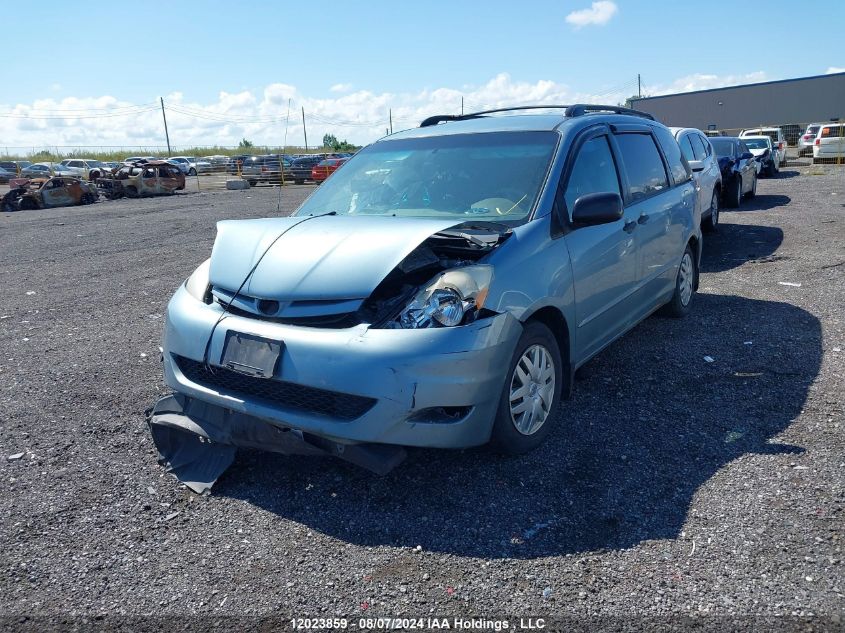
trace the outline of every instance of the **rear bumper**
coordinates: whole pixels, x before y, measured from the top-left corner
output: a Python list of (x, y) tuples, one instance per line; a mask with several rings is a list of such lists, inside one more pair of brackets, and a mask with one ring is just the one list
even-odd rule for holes
[[(335, 330), (292, 326), (229, 314), (214, 328), (222, 309), (193, 299), (181, 286), (168, 306), (163, 358), (166, 383), (177, 392), (230, 411), (246, 414), (283, 428), (295, 429), (342, 443), (373, 443), (423, 447), (460, 448), (487, 443), (510, 360), (522, 330), (521, 323), (508, 313), (480, 320), (467, 326), (421, 330), (374, 330), (365, 325)], [(209, 335), (208, 360), (220, 359), (226, 334), (230, 330), (283, 341), (284, 346), (276, 379), (290, 385), (299, 385), (376, 401), (362, 416), (349, 420), (309, 408), (308, 402), (281, 403), (190, 379), (177, 362), (179, 357), (202, 362)], [(454, 413), (452, 417), (440, 415), (442, 407)], [(262, 389), (273, 382), (263, 380)]]

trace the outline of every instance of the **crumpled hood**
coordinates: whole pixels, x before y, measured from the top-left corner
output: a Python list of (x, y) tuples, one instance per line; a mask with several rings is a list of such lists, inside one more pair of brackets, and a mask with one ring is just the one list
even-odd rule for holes
[[(236, 291), (259, 259), (260, 263), (241, 293), (254, 297), (283, 301), (361, 299), (368, 297), (379, 283), (419, 244), (433, 234), (461, 223), (453, 218), (407, 218), (387, 216), (304, 216), (266, 219), (220, 221), (217, 226), (218, 232), (211, 256), (210, 281), (212, 285), (232, 292)], [(272, 244), (268, 251), (261, 260), (262, 253)]]

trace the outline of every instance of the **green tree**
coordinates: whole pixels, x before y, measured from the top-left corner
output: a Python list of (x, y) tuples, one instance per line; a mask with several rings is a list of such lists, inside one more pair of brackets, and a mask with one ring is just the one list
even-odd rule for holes
[(336, 137), (331, 134), (325, 134), (322, 141), (323, 147), (331, 149), (334, 151), (337, 151), (337, 149), (340, 144)]
[(254, 144), (250, 141), (245, 138), (243, 138), (240, 142), (238, 147), (242, 149), (249, 149), (254, 147)]

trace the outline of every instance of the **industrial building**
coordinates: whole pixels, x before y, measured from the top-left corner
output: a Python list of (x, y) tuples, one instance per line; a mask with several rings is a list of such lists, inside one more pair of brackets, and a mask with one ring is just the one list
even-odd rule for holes
[(810, 123), (845, 119), (845, 72), (815, 76), (750, 84), (682, 93), (631, 99), (631, 107), (652, 114), (665, 125), (697, 128), (703, 130), (717, 130), (733, 135), (746, 128), (769, 126), (781, 127), (789, 143), (795, 144), (799, 136)]

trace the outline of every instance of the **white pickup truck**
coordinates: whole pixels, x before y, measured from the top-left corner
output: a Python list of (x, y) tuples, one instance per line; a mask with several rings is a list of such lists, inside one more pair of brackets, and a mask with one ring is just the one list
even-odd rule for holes
[(740, 134), (740, 138), (748, 136), (767, 136), (771, 139), (774, 150), (778, 156), (778, 166), (782, 167), (786, 165), (786, 157), (787, 143), (784, 135), (781, 129), (776, 127), (761, 127), (763, 128), (745, 129)]

